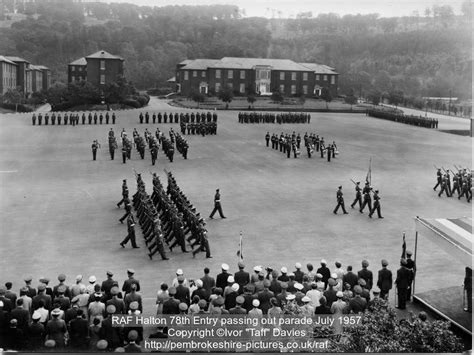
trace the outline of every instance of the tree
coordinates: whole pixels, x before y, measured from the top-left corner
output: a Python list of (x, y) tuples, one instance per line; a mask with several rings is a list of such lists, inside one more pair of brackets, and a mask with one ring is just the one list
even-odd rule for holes
[(277, 90), (277, 91), (272, 92), (271, 99), (273, 102), (278, 103), (282, 103), (284, 99), (284, 98), (281, 92)]
[(234, 96), (232, 91), (229, 86), (219, 91), (217, 95), (219, 99), (226, 103), (226, 109), (228, 109), (229, 104), (232, 100)]
[(251, 93), (249, 93), (247, 97), (247, 102), (249, 102), (250, 106), (253, 106), (253, 104), (256, 100), (255, 94)]
[(330, 91), (327, 87), (323, 87), (321, 91), (321, 99), (323, 99), (326, 103), (326, 109), (328, 109), (328, 103), (332, 101), (332, 99), (333, 99)]
[(198, 91), (193, 91), (192, 93), (191, 91), (190, 97), (192, 100), (198, 104), (198, 109), (200, 104), (200, 103), (205, 101), (205, 96), (201, 93)]
[(403, 92), (400, 90), (393, 90), (389, 92), (388, 97), (389, 103), (396, 106), (397, 107), (402, 101), (403, 103), (404, 96)]
[(18, 107), (19, 106), (17, 105), (21, 103), (22, 95), (17, 89), (8, 89), (3, 96), (3, 98), (4, 102), (12, 104), (15, 104), (15, 111), (17, 111)]
[(369, 101), (370, 102), (374, 105), (376, 106), (380, 103), (381, 97), (381, 92), (377, 90), (372, 90), (368, 93), (367, 97)]
[(344, 100), (345, 100), (346, 103), (351, 105), (351, 109), (352, 111), (352, 106), (357, 103), (357, 97), (354, 96), (353, 91), (350, 95), (346, 96)]
[(298, 98), (298, 102), (301, 106), (302, 107), (304, 106), (306, 99), (304, 94), (300, 94)]

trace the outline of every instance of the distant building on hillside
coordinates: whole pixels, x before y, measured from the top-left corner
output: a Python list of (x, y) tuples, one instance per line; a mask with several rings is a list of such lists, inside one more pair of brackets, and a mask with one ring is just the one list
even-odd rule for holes
[(177, 91), (184, 95), (189, 95), (193, 90), (206, 94), (219, 92), (222, 88), (227, 87), (240, 94), (245, 94), (252, 91), (261, 95), (269, 95), (273, 92), (278, 91), (287, 96), (312, 95), (320, 95), (323, 88), (327, 87), (333, 96), (337, 96), (338, 86), (338, 73), (331, 67), (314, 63), (297, 63), (291, 60), (283, 59), (225, 57), (221, 59), (205, 59), (185, 60), (177, 65), (176, 76)]
[(0, 56), (0, 93), (4, 93), (10, 89), (19, 89), (20, 92), (27, 97), (34, 92), (49, 89), (51, 82), (50, 75), (50, 69), (44, 66), (39, 66), (33, 65), (28, 61), (22, 58), (14, 56)]
[(109, 53), (103, 50), (102, 50), (88, 56), (80, 58), (68, 64), (68, 83), (71, 83), (83, 81), (87, 81), (99, 87), (99, 88), (116, 81), (118, 76), (123, 76), (124, 72), (124, 59), (118, 56)]

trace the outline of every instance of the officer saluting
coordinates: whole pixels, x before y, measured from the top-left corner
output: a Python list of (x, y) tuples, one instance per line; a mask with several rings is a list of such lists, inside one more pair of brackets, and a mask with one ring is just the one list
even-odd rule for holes
[(216, 211), (218, 211), (220, 215), (221, 218), (226, 218), (223, 213), (220, 201), (220, 196), (219, 189), (216, 189), (216, 193), (214, 199), (215, 206), (209, 217), (211, 219), (213, 219), (213, 217)]
[(336, 195), (337, 201), (337, 205), (333, 212), (336, 215), (339, 208), (340, 206), (342, 209), (344, 214), (348, 214), (348, 213), (345, 209), (343, 195), (342, 190), (342, 186), (339, 186)]

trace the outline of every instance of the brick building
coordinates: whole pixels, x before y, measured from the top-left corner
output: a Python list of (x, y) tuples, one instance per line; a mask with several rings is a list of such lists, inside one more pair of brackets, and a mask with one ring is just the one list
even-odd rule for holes
[(49, 67), (41, 66), (37, 66), (33, 65), (28, 61), (22, 58), (14, 56), (0, 56), (0, 74), (1, 78), (0, 83), (0, 93), (4, 93), (9, 89), (17, 89), (26, 97), (27, 97), (34, 92), (48, 89), (51, 83)]
[(286, 59), (245, 58), (225, 57), (221, 59), (205, 59), (185, 60), (177, 65), (176, 74), (177, 91), (184, 95), (188, 95), (195, 90), (205, 94), (215, 94), (225, 87), (229, 87), (236, 93), (244, 95), (249, 92), (253, 91), (261, 95), (271, 95), (272, 92), (279, 91), (286, 96), (313, 95), (320, 95), (322, 88), (327, 87), (333, 96), (337, 95), (338, 85), (338, 73), (331, 67), (314, 63), (299, 63)]
[(88, 56), (80, 58), (68, 64), (68, 83), (71, 83), (79, 81), (87, 81), (99, 87), (99, 88), (116, 81), (118, 76), (123, 76), (124, 72), (124, 59), (118, 56), (113, 55), (105, 51), (101, 50)]

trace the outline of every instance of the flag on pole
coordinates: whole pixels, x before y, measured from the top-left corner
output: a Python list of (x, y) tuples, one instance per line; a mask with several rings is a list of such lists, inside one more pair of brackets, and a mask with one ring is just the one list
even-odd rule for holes
[(405, 233), (403, 233), (403, 237), (402, 252), (401, 258), (404, 259), (406, 259), (406, 246)]
[(242, 246), (242, 232), (240, 232), (239, 246), (239, 250), (237, 251), (237, 255), (241, 261), (242, 259), (243, 261)]
[(366, 182), (368, 182), (370, 186), (371, 184), (372, 186), (371, 179), (371, 157), (369, 160), (369, 166), (366, 178)]

